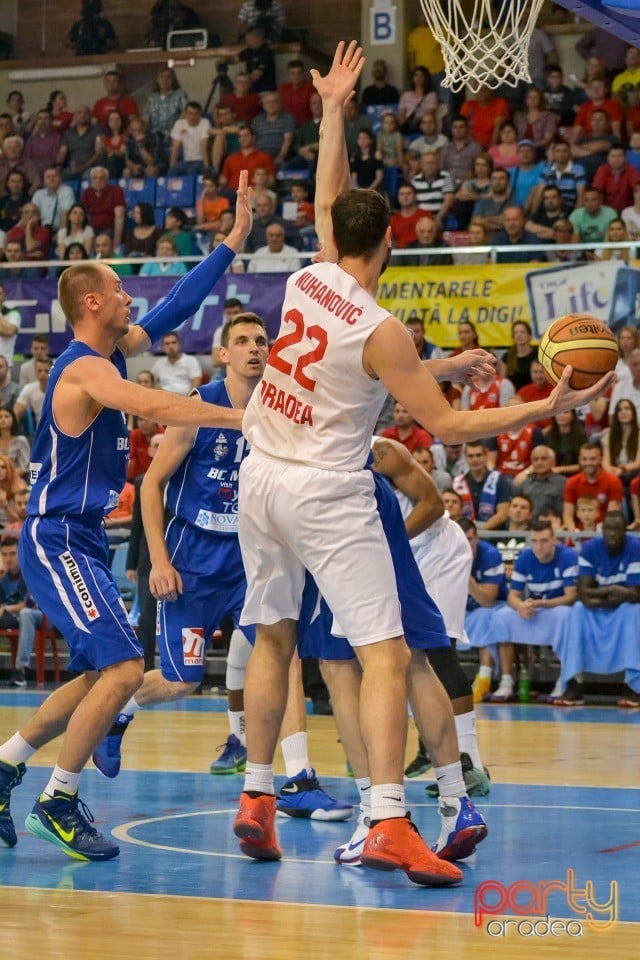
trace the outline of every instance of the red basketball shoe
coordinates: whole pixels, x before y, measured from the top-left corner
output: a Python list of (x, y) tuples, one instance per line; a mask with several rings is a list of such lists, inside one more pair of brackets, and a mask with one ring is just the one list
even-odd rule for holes
[(361, 860), (362, 865), (383, 871), (404, 870), (410, 880), (414, 883), (429, 886), (446, 886), (460, 883), (463, 879), (463, 873), (453, 864), (440, 859), (427, 847), (408, 814), (404, 817), (381, 820), (371, 828), (364, 844)]
[(279, 846), (275, 827), (276, 799), (274, 795), (260, 794), (253, 798), (247, 793), (242, 791), (238, 813), (235, 820), (233, 829), (236, 836), (240, 838), (240, 849), (246, 856), (260, 860), (279, 860), (282, 856), (282, 852)]

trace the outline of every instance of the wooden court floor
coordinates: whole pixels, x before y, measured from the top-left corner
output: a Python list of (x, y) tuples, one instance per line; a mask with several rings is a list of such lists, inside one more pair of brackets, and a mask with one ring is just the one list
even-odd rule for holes
[[(113, 958), (119, 960), (226, 958), (293, 958), (398, 960), (469, 955), (475, 958), (566, 957), (620, 958), (640, 956), (640, 715), (611, 708), (577, 708), (566, 711), (540, 706), (480, 706), (481, 747), (495, 786), (482, 806), (491, 832), (473, 859), (464, 864), (464, 884), (442, 891), (412, 886), (403, 875), (335, 867), (332, 849), (349, 836), (353, 825), (279, 820), (279, 831), (286, 858), (279, 864), (256, 864), (240, 856), (230, 829), (243, 778), (209, 776), (208, 767), (226, 733), (225, 701), (205, 695), (138, 714), (125, 739), (123, 771), (115, 781), (106, 781), (92, 768), (84, 773), (80, 792), (93, 811), (98, 827), (120, 839), (121, 857), (107, 864), (78, 864), (20, 828), (56, 757), (55, 743), (38, 753), (12, 801), (20, 841), (14, 850), (0, 849), (0, 960)], [(309, 717), (311, 756), (329, 793), (354, 801), (354, 783), (344, 776), (344, 762), (331, 718)], [(7, 738), (40, 702), (40, 693), (0, 691), (0, 737)], [(436, 806), (423, 792), (428, 775), (406, 783), (409, 804), (425, 838), (434, 839), (438, 828)], [(556, 882), (544, 905), (551, 921), (533, 928), (542, 883)], [(504, 913), (487, 913), (474, 925), (474, 905), (498, 910), (497, 895), (506, 897)], [(611, 921), (605, 933), (586, 921), (586, 895), (590, 893), (595, 924)]]

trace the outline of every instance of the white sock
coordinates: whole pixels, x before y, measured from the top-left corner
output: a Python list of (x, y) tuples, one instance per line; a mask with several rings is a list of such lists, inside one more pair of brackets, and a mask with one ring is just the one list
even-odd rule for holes
[(359, 794), (361, 807), (363, 815), (370, 818), (371, 816), (371, 782), (369, 777), (365, 778), (356, 778), (355, 781)]
[(504, 688), (505, 687), (509, 687), (513, 689), (514, 683), (513, 678), (511, 674), (502, 674), (500, 681), (500, 686)]
[(258, 764), (247, 762), (245, 775), (244, 788), (244, 792), (255, 791), (261, 793), (275, 795), (273, 776), (273, 764)]
[(309, 776), (311, 775), (311, 767), (308, 752), (308, 740), (306, 732), (299, 732), (284, 738), (280, 743), (284, 760), (287, 778), (293, 778), (303, 770), (306, 770)]
[(371, 786), (371, 820), (381, 820), (385, 819), (403, 817), (406, 813), (404, 789), (404, 784), (380, 784)]
[(228, 715), (230, 731), (233, 735), (235, 735), (242, 745), (246, 747), (245, 720), (245, 715), (244, 710), (240, 711), (236, 711), (228, 710)]
[(132, 717), (136, 712), (142, 708), (136, 701), (135, 697), (131, 697), (131, 698), (118, 714), (124, 714), (130, 717)]
[(466, 790), (460, 761), (439, 767), (433, 767), (438, 785), (440, 797), (449, 797), (458, 798), (466, 795)]
[(74, 795), (77, 790), (80, 773), (68, 772), (56, 765), (49, 781), (43, 792), (48, 796), (53, 798), (55, 789), (69, 795)]
[(480, 665), (478, 675), (480, 678), (491, 679), (492, 675), (492, 667), (485, 665)]
[(468, 754), (472, 760), (473, 766), (482, 771), (483, 766), (479, 750), (478, 740), (476, 726), (476, 718), (474, 709), (462, 715), (455, 716), (455, 723), (458, 739), (460, 752)]
[(36, 751), (36, 748), (31, 747), (18, 731), (7, 741), (0, 746), (0, 760), (15, 765), (21, 762), (26, 763)]

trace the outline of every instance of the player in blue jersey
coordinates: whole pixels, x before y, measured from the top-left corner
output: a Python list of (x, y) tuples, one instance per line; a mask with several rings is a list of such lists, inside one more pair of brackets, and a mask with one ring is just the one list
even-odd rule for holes
[(30, 511), (19, 541), (21, 568), (39, 607), (65, 636), (71, 651), (70, 668), (83, 674), (54, 692), (20, 731), (0, 746), (0, 840), (9, 847), (18, 842), (10, 812), (10, 793), (25, 774), (25, 765), (36, 750), (66, 730), (56, 767), (26, 822), (28, 831), (59, 846), (67, 855), (80, 860), (108, 860), (118, 855), (119, 847), (91, 826), (92, 817), (78, 797), (77, 786), (82, 769), (120, 711), (143, 681), (142, 651), (127, 618), (116, 583), (108, 567), (108, 547), (102, 517), (113, 508), (126, 479), (128, 437), (124, 412), (164, 423), (240, 428), (242, 412), (155, 390), (149, 390), (126, 380), (125, 358), (148, 349), (154, 341), (192, 315), (239, 250), (252, 226), (251, 203), (245, 172), (238, 193), (235, 224), (225, 243), (176, 284), (170, 294), (136, 324), (129, 325), (131, 299), (114, 270), (104, 262), (75, 264), (60, 275), (59, 302), (75, 336), (52, 369), (32, 450)]

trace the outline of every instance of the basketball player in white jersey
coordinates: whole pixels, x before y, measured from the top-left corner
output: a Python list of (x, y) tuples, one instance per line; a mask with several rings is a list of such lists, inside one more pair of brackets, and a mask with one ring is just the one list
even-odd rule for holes
[(359, 47), (340, 43), (327, 77), (312, 76), (324, 103), (317, 182), (321, 217), (330, 209), (332, 233), (325, 245), (328, 261), (294, 273), (287, 283), (281, 330), (271, 352), (263, 380), (248, 406), (242, 428), (253, 450), (241, 467), (239, 536), (249, 585), (241, 623), (258, 623), (256, 645), (247, 670), (245, 697), (248, 757), (245, 784), (234, 828), (244, 853), (257, 859), (280, 859), (276, 830), (272, 761), (286, 702), (288, 667), (294, 648), (305, 572), (308, 568), (354, 650), (363, 669), (359, 720), (371, 772), (372, 825), (360, 858), (364, 865), (384, 870), (403, 869), (414, 883), (444, 885), (461, 882), (460, 869), (432, 853), (411, 824), (404, 803), (403, 770), (407, 728), (406, 713), (408, 650), (403, 636), (391, 559), (376, 510), (371, 475), (363, 469), (377, 416), (388, 391), (426, 428), (449, 444), (504, 431), (590, 401), (612, 382), (610, 374), (585, 392), (568, 388), (569, 371), (547, 399), (526, 405), (465, 413), (451, 410), (431, 374), (422, 366), (406, 328), (375, 303), (379, 276), (390, 256), (391, 238), (387, 201), (373, 191), (347, 189), (333, 200), (337, 183), (347, 187), (343, 115), (364, 63)]

